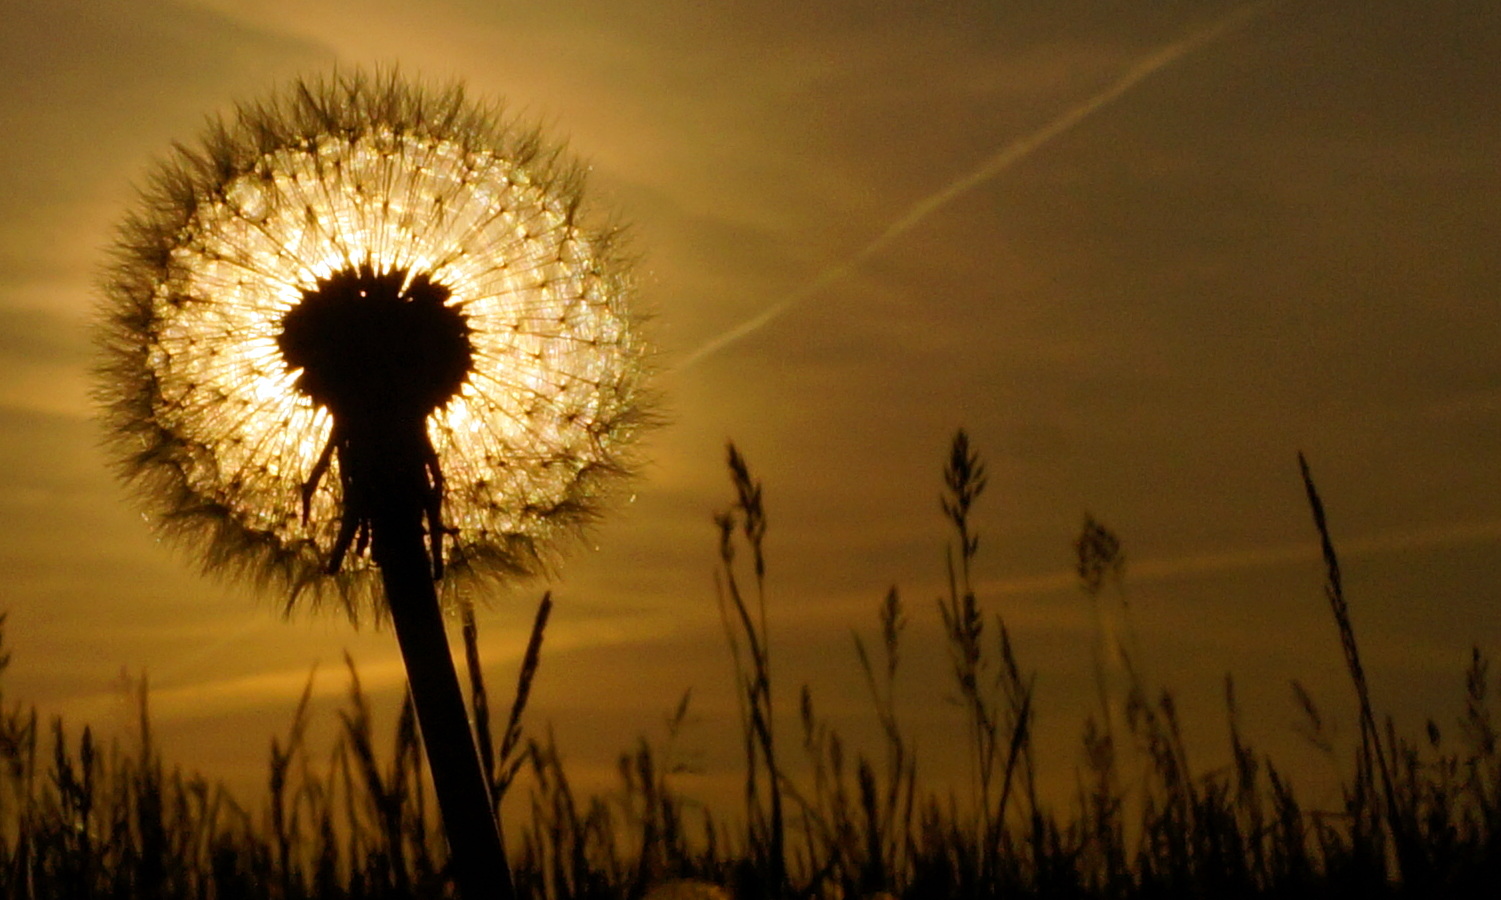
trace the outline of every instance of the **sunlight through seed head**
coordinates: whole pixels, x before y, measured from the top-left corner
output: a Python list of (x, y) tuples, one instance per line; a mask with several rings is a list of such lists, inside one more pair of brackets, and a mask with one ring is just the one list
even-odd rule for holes
[[(590, 517), (628, 462), (630, 442), (642, 424), (644, 347), (628, 305), (633, 286), (613, 230), (584, 222), (579, 170), (532, 132), (517, 129), (469, 102), (459, 86), (430, 91), (388, 73), (298, 82), (263, 103), (244, 106), (159, 167), (122, 228), (104, 288), (107, 318), (99, 391), (115, 456), (155, 522), (198, 552), (208, 566), (279, 584), (295, 596), (337, 597), (352, 614), (377, 594), (370, 560), (353, 552), (336, 575), (326, 575), (326, 556), (339, 537), (342, 498), (337, 477), (319, 479), (304, 511), (302, 493), (334, 428), (330, 410), (306, 389), (313, 375), (287, 356), (294, 311), (340, 284), (388, 284), (405, 301), (421, 292), (450, 311), (466, 354), (457, 387), (435, 395), (425, 427), (443, 473), (442, 518), (448, 529), (445, 594), (471, 581), (538, 571), (559, 539)], [(365, 307), (355, 306), (346, 328), (358, 330)]]

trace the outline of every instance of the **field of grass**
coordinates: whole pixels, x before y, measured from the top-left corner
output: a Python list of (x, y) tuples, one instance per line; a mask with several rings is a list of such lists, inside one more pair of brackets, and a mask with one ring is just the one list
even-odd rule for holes
[[(969, 576), (979, 546), (969, 514), (985, 487), (984, 463), (960, 431), (944, 468), (944, 511), (953, 529), (947, 592), (938, 609), (969, 745), (971, 788), (962, 800), (923, 785), (895, 693), (907, 612), (894, 589), (880, 606), (881, 640), (856, 647), (882, 744), (854, 751), (818, 716), (804, 687), (793, 734), (775, 706), (767, 631), (762, 491), (744, 458), (729, 448), (733, 503), (716, 521), (719, 538), (718, 597), (737, 680), (744, 759), (742, 808), (708, 813), (674, 794), (668, 764), (645, 743), (620, 755), (620, 789), (609, 797), (576, 795), (554, 741), (523, 729), (525, 705), (541, 653), (551, 600), (542, 600), (516, 689), (499, 716), (477, 667), (479, 637), (471, 616), (463, 631), (474, 717), (493, 795), (520, 824), (506, 835), (518, 893), (539, 898), (735, 897), (844, 898), (1393, 896), (1501, 897), (1501, 764), (1489, 661), (1478, 647), (1472, 655), (1458, 736), (1403, 736), (1372, 707), (1323, 506), (1306, 465), (1303, 478), (1324, 555), (1327, 596), (1359, 709), (1359, 742), (1335, 747), (1304, 693), (1310, 739), (1355, 761), (1336, 808), (1307, 808), (1274, 762), (1241, 739), (1233, 682), (1224, 684), (1234, 764), (1206, 773), (1191, 770), (1172, 693), (1143, 687), (1126, 648), (1103, 628), (1095, 659), (1101, 706), (1082, 726), (1084, 765), (1072, 806), (1055, 810), (1038, 798), (1039, 756), (1032, 741), (1034, 679), (1019, 662), (1002, 618), (984, 615)], [(0, 898), (418, 898), (456, 896), (446, 871), (446, 849), (411, 705), (404, 706), (392, 735), (378, 735), (352, 663), (338, 739), (326, 753), (305, 745), (311, 681), (286, 733), (272, 740), (265, 796), (243, 799), (169, 762), (172, 753), (152, 740), (147, 690), (139, 692), (139, 742), (102, 746), (87, 726), (42, 720), (35, 708), (0, 694)], [(1122, 570), (1119, 540), (1104, 525), (1088, 520), (1076, 544), (1080, 585), (1098, 608)], [(1119, 759), (1127, 747), (1151, 762), (1147, 785), (1125, 790)], [(1126, 674), (1118, 699), (1107, 696), (1107, 663)]]

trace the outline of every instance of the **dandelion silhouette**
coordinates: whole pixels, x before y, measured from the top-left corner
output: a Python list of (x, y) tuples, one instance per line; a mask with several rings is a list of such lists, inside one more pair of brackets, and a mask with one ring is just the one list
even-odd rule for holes
[(629, 309), (630, 275), (611, 231), (583, 223), (579, 171), (531, 132), (519, 132), (467, 99), (460, 87), (426, 90), (390, 72), (307, 80), (212, 125), (198, 148), (180, 147), (156, 173), (123, 226), (108, 278), (100, 394), (115, 456), (158, 526), (198, 551), (205, 565), (275, 586), (294, 602), (335, 598), (354, 619), (369, 608), (395, 624), (452, 851), (454, 877), (465, 896), (510, 889), (509, 876), (445, 636), (440, 602), (477, 583), (543, 569), (551, 547), (595, 512), (615, 477), (627, 469), (629, 444), (642, 420), (642, 346)]

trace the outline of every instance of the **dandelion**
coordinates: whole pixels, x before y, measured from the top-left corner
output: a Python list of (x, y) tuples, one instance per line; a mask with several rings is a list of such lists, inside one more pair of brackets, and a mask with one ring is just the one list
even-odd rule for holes
[(465, 583), (544, 568), (551, 548), (590, 516), (624, 462), (642, 410), (639, 330), (627, 310), (630, 280), (612, 231), (591, 230), (580, 220), (580, 174), (533, 133), (516, 131), (468, 102), (460, 88), (425, 92), (395, 77), (353, 75), (324, 82), (304, 82), (211, 128), (198, 148), (177, 148), (126, 220), (107, 282), (107, 330), (101, 387), (112, 444), (145, 505), (166, 532), (199, 551), (205, 564), (287, 586), (289, 596), (342, 602), (352, 615), (377, 597), (378, 576), (368, 554), (343, 552), (367, 545), (368, 519), (350, 505), (359, 434), (376, 418), (395, 419), (427, 464), (427, 486), (414, 485), (430, 507), (431, 555), (453, 597)]
[(465, 792), (488, 796), (477, 784), (443, 785), (451, 771), (479, 773), (438, 605), (477, 583), (544, 569), (552, 547), (595, 513), (615, 477), (627, 469), (630, 443), (643, 418), (642, 345), (628, 303), (632, 283), (613, 231), (583, 221), (579, 170), (532, 132), (519, 131), (467, 100), (461, 87), (427, 90), (390, 73), (307, 80), (212, 125), (197, 148), (180, 147), (155, 175), (124, 224), (107, 280), (100, 393), (112, 446), (124, 474), (161, 530), (197, 550), (206, 568), (239, 574), (283, 590), (289, 601), (336, 599), (353, 618), (370, 608), (393, 621), (408, 669), (462, 890), (494, 847), (467, 842), (489, 808), (460, 815)]

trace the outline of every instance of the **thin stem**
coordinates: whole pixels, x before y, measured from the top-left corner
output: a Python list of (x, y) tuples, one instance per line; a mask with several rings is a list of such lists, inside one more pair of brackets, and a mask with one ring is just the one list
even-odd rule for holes
[(1298, 456), (1302, 479), (1320, 540), (1326, 571), (1325, 592), (1337, 625), (1346, 662), (1357, 696), (1361, 726), (1363, 763), (1368, 774), (1374, 762), (1381, 784), (1388, 828), (1396, 845), (1399, 874), (1409, 876), (1416, 860), (1410, 852), (1405, 828), (1399, 814), (1388, 760), (1374, 716), (1369, 687), (1360, 658), (1351, 620), (1348, 603), (1343, 591), (1340, 565), (1331, 536), (1324, 507), (1311, 475), (1310, 467), (1301, 451)]
[(432, 564), (417, 515), (384, 515), (374, 522), (372, 552), (382, 572), (388, 603), (410, 683), (410, 687), (448, 841), (454, 880), (464, 900), (495, 897), (511, 900), (515, 893), (499, 827), (491, 802), (449, 648), (432, 575)]

